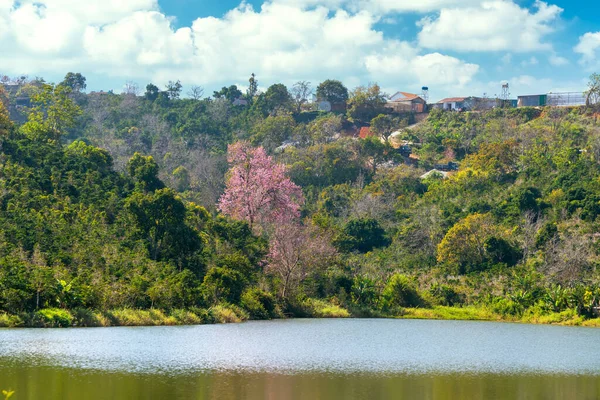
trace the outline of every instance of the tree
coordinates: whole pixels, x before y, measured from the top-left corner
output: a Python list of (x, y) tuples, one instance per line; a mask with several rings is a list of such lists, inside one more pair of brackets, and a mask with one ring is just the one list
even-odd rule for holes
[(381, 90), (378, 84), (373, 83), (366, 86), (359, 86), (353, 91), (348, 102), (348, 116), (354, 120), (365, 122), (368, 122), (385, 111), (386, 95)]
[(271, 152), (292, 136), (296, 127), (295, 119), (290, 115), (281, 115), (277, 116), (270, 116), (256, 125), (254, 129), (254, 135), (251, 142), (256, 145), (262, 145), (267, 151)]
[(515, 265), (518, 260), (517, 252), (513, 245), (505, 238), (503, 233), (494, 224), (489, 214), (476, 213), (468, 216), (454, 225), (447, 233), (438, 246), (437, 257), (438, 261), (456, 269), (462, 274), (485, 269), (491, 264), (502, 263), (509, 265)]
[(63, 81), (58, 86), (63, 86), (68, 88), (74, 93), (79, 93), (83, 91), (87, 88), (86, 79), (81, 73), (68, 72)]
[(286, 86), (282, 84), (274, 84), (269, 87), (265, 93), (264, 96), (267, 108), (267, 112), (272, 115), (279, 111), (283, 111), (290, 110), (292, 105), (292, 98)]
[(229, 87), (224, 87), (219, 91), (215, 91), (212, 96), (216, 99), (222, 99), (222, 98), (226, 99), (231, 103), (232, 103), (237, 99), (238, 99), (242, 96), (242, 92), (240, 91), (236, 85), (232, 85)]
[(249, 84), (246, 95), (248, 100), (253, 102), (254, 97), (257, 95), (258, 91), (258, 81), (254, 73), (252, 73), (250, 78), (249, 80)]
[(150, 101), (153, 102), (158, 98), (160, 91), (160, 89), (155, 85), (151, 83), (149, 83), (146, 87), (146, 91), (144, 95), (145, 98)]
[(312, 91), (311, 83), (307, 81), (300, 81), (296, 83), (292, 86), (291, 94), (292, 98), (295, 105), (295, 112), (299, 114), (302, 110), (302, 106), (309, 101), (309, 97), (313, 94), (313, 89)]
[(71, 90), (69, 87), (61, 85), (55, 86), (47, 84), (42, 84), (31, 96), (32, 106), (29, 111), (28, 120), (21, 128), (24, 133), (33, 138), (48, 138), (54, 140), (58, 140), (62, 134), (75, 126), (77, 117), (82, 114), (82, 111), (76, 103), (69, 97)]
[(179, 260), (201, 248), (201, 243), (197, 233), (186, 225), (186, 207), (171, 189), (161, 189), (151, 193), (134, 192), (125, 202), (126, 209), (130, 212), (140, 235), (145, 241), (151, 260)]
[(376, 248), (389, 246), (390, 242), (385, 234), (385, 230), (380, 225), (378, 221), (373, 219), (352, 219), (347, 222), (343, 230), (341, 237), (336, 240), (338, 247), (342, 250), (347, 252), (356, 251), (363, 253), (369, 252)]
[(140, 94), (140, 90), (139, 85), (135, 82), (131, 81), (127, 81), (124, 86), (124, 94), (133, 96), (137, 96)]
[(317, 98), (321, 101), (327, 101), (333, 104), (345, 104), (349, 97), (348, 89), (341, 82), (337, 80), (326, 80), (320, 84), (317, 88)]
[[(8, 135), (9, 133), (12, 129), (12, 123), (10, 119), (8, 111), (5, 107), (3, 102), (1, 100), (0, 103), (0, 138)], [(1, 91), (3, 89), (1, 88), (0, 88)]]
[(180, 81), (178, 80), (176, 81), (169, 81), (167, 85), (166, 86), (166, 91), (167, 95), (170, 100), (175, 100), (180, 98), (181, 93), (182, 89), (182, 85)]
[(318, 143), (324, 143), (331, 139), (342, 130), (342, 117), (339, 115), (327, 114), (329, 115), (319, 118), (309, 125), (309, 133), (311, 138), (313, 142)]
[(389, 115), (384, 114), (380, 114), (372, 120), (371, 123), (371, 131), (377, 135), (383, 140), (387, 141), (390, 135), (396, 131), (400, 124), (398, 120)]
[(188, 96), (194, 100), (201, 100), (204, 94), (204, 89), (203, 87), (194, 85), (190, 89), (187, 94), (188, 94)]
[(127, 165), (127, 171), (132, 178), (136, 180), (141, 190), (149, 191), (151, 192), (165, 187), (158, 177), (158, 166), (152, 156), (143, 156), (136, 152), (132, 158), (129, 161)]
[(586, 105), (589, 106), (595, 104), (600, 103), (600, 74), (595, 73), (590, 76), (588, 86), (588, 90), (584, 93), (586, 97)]
[(288, 223), (276, 226), (272, 236), (269, 249), (267, 271), (279, 277), (281, 282), (281, 297), (285, 299), (310, 273), (318, 267), (325, 267), (337, 253), (327, 239), (322, 236), (314, 229), (303, 227), (295, 223)]
[(286, 175), (286, 166), (274, 163), (262, 147), (253, 148), (246, 142), (239, 142), (229, 146), (228, 151), (228, 161), (233, 165), (229, 172), (225, 192), (220, 199), (218, 208), (225, 214), (239, 220), (247, 221), (252, 229), (260, 228), (264, 229), (271, 225), (290, 221), (299, 217), (300, 208), (304, 201), (301, 188), (294, 184)]
[(388, 142), (382, 142), (379, 138), (373, 137), (369, 137), (364, 139), (360, 139), (357, 143), (358, 147), (358, 152), (363, 160), (370, 166), (370, 171), (374, 176), (377, 172), (377, 168), (382, 164), (394, 159), (396, 155), (396, 152)]

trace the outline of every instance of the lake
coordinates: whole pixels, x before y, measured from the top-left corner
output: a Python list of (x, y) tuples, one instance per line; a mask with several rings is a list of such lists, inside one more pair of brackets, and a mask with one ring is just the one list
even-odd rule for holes
[(270, 399), (595, 399), (600, 398), (600, 329), (461, 321), (389, 320), (350, 319), (346, 320), (297, 320), (250, 322), (242, 324), (178, 327), (0, 330), (0, 389), (16, 389), (14, 400), (71, 399)]

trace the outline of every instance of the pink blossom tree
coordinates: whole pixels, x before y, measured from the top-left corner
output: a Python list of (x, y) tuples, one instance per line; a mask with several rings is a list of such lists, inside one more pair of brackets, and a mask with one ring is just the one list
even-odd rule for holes
[(281, 297), (285, 298), (310, 274), (320, 267), (324, 267), (331, 262), (337, 253), (327, 238), (321, 234), (313, 227), (305, 227), (295, 223), (277, 225), (271, 237), (270, 248), (267, 260), (268, 264), (266, 271), (280, 278), (281, 284)]
[(254, 231), (259, 227), (263, 230), (270, 226), (277, 224), (287, 223), (299, 218), (300, 212), (304, 199), (301, 188), (292, 182), (286, 175), (286, 165), (274, 163), (262, 147), (252, 148), (248, 142), (239, 142), (228, 146), (228, 161), (232, 166), (229, 172), (225, 192), (220, 198), (218, 207), (221, 212), (236, 219), (247, 221)]

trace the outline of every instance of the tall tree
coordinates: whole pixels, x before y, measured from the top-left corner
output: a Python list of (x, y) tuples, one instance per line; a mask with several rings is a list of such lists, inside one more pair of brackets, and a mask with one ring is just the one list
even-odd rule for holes
[(293, 220), (300, 216), (300, 208), (304, 201), (301, 188), (292, 182), (286, 175), (286, 166), (274, 163), (262, 147), (253, 148), (246, 142), (239, 142), (229, 146), (228, 151), (228, 160), (232, 165), (226, 185), (226, 189), (219, 202), (219, 209), (225, 214), (239, 220), (247, 221), (252, 229), (260, 228), (264, 229), (271, 225)]
[(158, 98), (160, 91), (160, 89), (155, 85), (151, 83), (149, 83), (146, 87), (146, 91), (144, 95), (145, 98), (150, 101), (153, 102)]
[(319, 234), (315, 229), (304, 227), (294, 223), (277, 225), (271, 238), (267, 271), (279, 277), (281, 284), (281, 298), (287, 298), (290, 292), (294, 289), (319, 266), (324, 267), (336, 255), (336, 251), (327, 239)]
[(188, 92), (188, 96), (194, 100), (201, 100), (204, 94), (204, 88), (200, 86), (195, 85), (193, 86), (192, 86)]
[(290, 111), (292, 103), (292, 98), (286, 86), (279, 83), (270, 86), (267, 90), (264, 95), (268, 113), (273, 115), (279, 111)]
[(228, 100), (230, 103), (234, 101), (242, 96), (242, 92), (240, 91), (236, 85), (232, 85), (229, 87), (224, 87), (219, 91), (215, 91), (212, 96), (216, 99), (220, 99), (224, 98)]
[(320, 84), (317, 88), (317, 98), (322, 101), (328, 101), (334, 104), (345, 104), (349, 97), (349, 93), (347, 88), (340, 81), (336, 80), (326, 80)]
[(59, 85), (65, 87), (70, 88), (73, 93), (79, 93), (83, 91), (87, 88), (86, 79), (81, 73), (68, 72), (64, 79)]
[(179, 99), (182, 91), (182, 86), (181, 81), (177, 80), (178, 81), (169, 81), (167, 85), (166, 86), (166, 92), (170, 100), (174, 100)]
[(295, 105), (295, 112), (299, 114), (302, 110), (302, 106), (309, 101), (309, 97), (313, 94), (313, 89), (312, 91), (311, 83), (307, 81), (299, 81), (293, 85), (291, 92), (292, 98)]
[(596, 104), (600, 102), (600, 74), (595, 73), (590, 76), (588, 85), (588, 89), (585, 93), (586, 97), (586, 105)]
[(8, 111), (5, 107), (3, 102), (1, 101), (2, 93), (2, 88), (0, 88), (0, 138), (4, 136), (9, 135), (8, 134), (12, 128), (12, 123), (10, 120)]
[(28, 120), (21, 128), (23, 132), (32, 137), (44, 137), (55, 140), (67, 131), (75, 126), (77, 117), (83, 112), (70, 97), (71, 90), (69, 87), (61, 85), (56, 86), (44, 84), (35, 90), (31, 97), (32, 106), (29, 111)]
[(252, 101), (257, 94), (258, 92), (258, 81), (254, 73), (252, 73), (250, 78), (249, 81), (249, 86), (246, 93), (248, 101)]
[(399, 128), (400, 122), (395, 118), (389, 115), (384, 114), (380, 114), (371, 121), (371, 130), (376, 134), (383, 140), (387, 141), (389, 137), (395, 130)]
[(367, 123), (380, 114), (384, 113), (384, 106), (386, 103), (386, 95), (381, 90), (378, 84), (373, 83), (366, 86), (359, 86), (353, 91), (348, 102), (348, 116), (355, 120), (365, 122)]

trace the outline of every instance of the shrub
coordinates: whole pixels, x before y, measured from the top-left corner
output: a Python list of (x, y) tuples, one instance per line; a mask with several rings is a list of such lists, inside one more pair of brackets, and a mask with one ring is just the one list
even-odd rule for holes
[(69, 311), (62, 309), (43, 309), (38, 311), (33, 314), (32, 321), (32, 326), (39, 327), (48, 328), (69, 327), (73, 325), (73, 321), (74, 319), (72, 315)]
[(95, 313), (91, 310), (82, 308), (77, 308), (72, 311), (73, 317), (73, 325), (80, 327), (95, 327), (104, 326), (103, 322), (99, 315)]
[(440, 305), (447, 306), (453, 306), (462, 303), (463, 300), (460, 294), (453, 288), (447, 285), (441, 284), (435, 284), (431, 287), (429, 291), (434, 300)]
[(312, 311), (312, 316), (320, 318), (346, 318), (350, 317), (350, 313), (345, 309), (339, 306), (322, 300), (314, 299), (306, 299), (304, 302), (304, 306)]
[(273, 295), (257, 288), (251, 288), (244, 292), (241, 299), (241, 304), (249, 313), (251, 319), (268, 319), (275, 318), (278, 314), (276, 309), (277, 307), (275, 299)]
[(419, 294), (412, 279), (402, 274), (395, 274), (390, 279), (383, 292), (383, 305), (385, 309), (390, 309), (402, 307), (416, 307), (423, 306), (424, 304), (423, 300)]
[(244, 321), (248, 319), (248, 314), (238, 307), (231, 305), (220, 304), (211, 308), (209, 311), (215, 323), (239, 323)]
[(178, 324), (185, 325), (198, 325), (204, 323), (204, 319), (201, 317), (190, 311), (177, 309), (171, 312), (171, 316), (176, 320)]
[(5, 327), (18, 327), (23, 325), (24, 324), (23, 320), (19, 317), (17, 316), (4, 313), (3, 313), (1, 314), (0, 315), (0, 328)]

